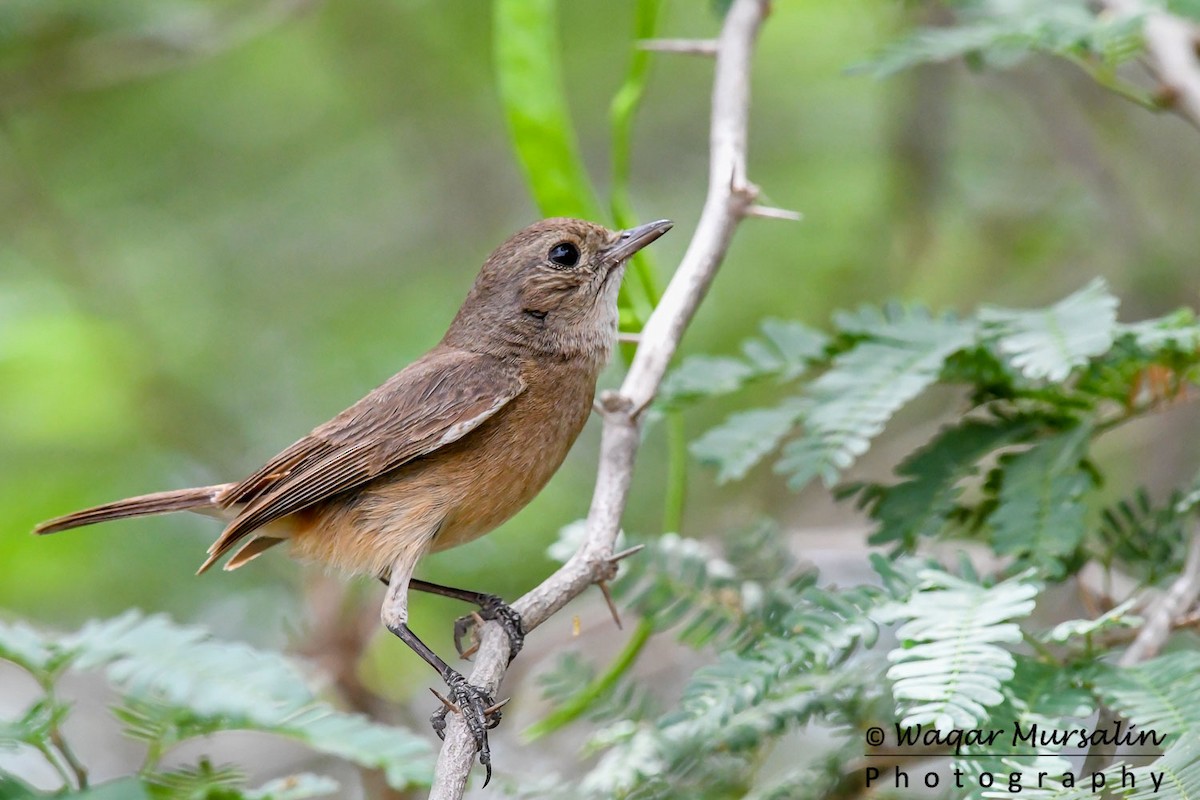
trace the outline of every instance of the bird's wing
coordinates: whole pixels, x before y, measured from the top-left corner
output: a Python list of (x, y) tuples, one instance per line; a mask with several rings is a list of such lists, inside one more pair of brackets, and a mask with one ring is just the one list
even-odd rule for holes
[(405, 369), (354, 405), (277, 455), (258, 471), (221, 494), (218, 502), (225, 508), (241, 504), (241, 510), (210, 549), (211, 554), (202, 571), (248, 532), (330, 497), (362, 485), (387, 472), (460, 439), (486, 421), (525, 389), (517, 365), (494, 357), (458, 350), (437, 349)]

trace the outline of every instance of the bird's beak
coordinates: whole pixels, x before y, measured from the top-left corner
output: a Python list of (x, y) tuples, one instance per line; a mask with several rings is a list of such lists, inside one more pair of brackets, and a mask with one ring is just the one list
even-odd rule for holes
[(604, 252), (603, 259), (612, 266), (620, 264), (645, 247), (659, 238), (674, 226), (672, 221), (663, 219), (638, 226), (620, 232), (619, 236), (616, 242)]

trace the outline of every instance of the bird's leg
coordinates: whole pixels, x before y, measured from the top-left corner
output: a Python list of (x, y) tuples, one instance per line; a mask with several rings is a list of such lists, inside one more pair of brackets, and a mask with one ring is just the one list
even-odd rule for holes
[(475, 627), (477, 617), (498, 622), (507, 634), (509, 641), (509, 664), (523, 647), (524, 639), (523, 624), (519, 614), (497, 595), (454, 588), (432, 583), (415, 578), (410, 580), (410, 588), (451, 598), (474, 604), (480, 608), (478, 614), (465, 615), (456, 619), (454, 627), (454, 642), (459, 655), (464, 657), (469, 654), (464, 650), (463, 639), (469, 631)]
[[(509, 664), (523, 647), (524, 639), (524, 630), (520, 615), (497, 595), (449, 587), (413, 578), (409, 582), (409, 588), (474, 604), (479, 607), (479, 613), (462, 616), (456, 619), (454, 627), (454, 642), (459, 655), (465, 658), (473, 653), (475, 645), (470, 648), (464, 648), (463, 639), (476, 625), (476, 618), (497, 621), (507, 634), (509, 641)], [(380, 577), (386, 585), (389, 581), (387, 577)]]
[[(412, 567), (407, 565), (404, 570), (393, 569), (381, 611), (381, 618), (386, 627), (436, 670), (448, 686), (448, 701), (460, 714), (476, 745), (480, 763), (486, 768), (485, 787), (492, 776), (491, 756), (486, 730), (496, 727), (502, 717), (499, 708), (488, 691), (469, 683), (463, 675), (452, 668), (415, 635), (407, 625), (407, 591)], [(448, 704), (444, 702), (430, 718), (432, 726), (440, 738), (444, 738)]]

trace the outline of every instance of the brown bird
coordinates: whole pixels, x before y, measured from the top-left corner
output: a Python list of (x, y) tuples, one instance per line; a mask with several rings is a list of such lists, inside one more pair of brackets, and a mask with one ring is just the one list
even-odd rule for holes
[[(154, 493), (83, 510), (42, 523), (35, 532), (45, 534), (108, 520), (186, 510), (218, 517), (228, 522), (199, 571), (203, 572), (239, 543), (224, 569), (236, 569), (284, 540), (295, 557), (382, 579), (389, 584), (381, 611), (382, 623), (439, 672), (473, 736), (489, 781), (491, 768), (486, 731), (500, 720), (493, 698), (468, 682), (420, 640), (407, 626), (407, 594), (410, 587), (479, 604), (482, 617), (499, 621), (509, 633), (514, 657), (524, 640), (519, 616), (493, 595), (441, 586), (412, 578), (421, 556), (468, 542), (493, 530), (527, 504), (556, 472), (590, 415), (598, 374), (608, 360), (617, 335), (617, 293), (628, 259), (673, 227), (664, 219), (617, 233), (587, 221), (559, 218), (540, 221), (516, 233), (490, 255), (444, 337), (434, 348), (346, 410), (296, 442), (240, 482)], [(430, 718), (438, 735), (444, 735), (445, 706)]]

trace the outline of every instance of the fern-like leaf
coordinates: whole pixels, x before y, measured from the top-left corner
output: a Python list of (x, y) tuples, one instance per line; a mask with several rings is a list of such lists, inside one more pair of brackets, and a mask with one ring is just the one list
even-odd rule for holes
[(1162, 506), (1155, 503), (1143, 486), (1131, 496), (1115, 503), (1102, 511), (1100, 524), (1095, 539), (1102, 549), (1101, 559), (1107, 562), (1117, 561), (1148, 583), (1157, 583), (1167, 576), (1177, 574), (1183, 562), (1187, 533), (1190, 526), (1190, 513), (1195, 502), (1187, 494), (1173, 493)]
[(1014, 656), (1000, 644), (1019, 642), (1023, 636), (1014, 620), (1027, 616), (1033, 609), (1037, 586), (1026, 581), (1026, 574), (987, 588), (934, 569), (921, 572), (922, 587), (906, 601), (880, 611), (879, 620), (887, 622), (902, 621), (896, 634), (903, 644), (887, 655), (893, 666), (887, 672), (905, 726), (930, 725), (942, 731), (971, 728), (988, 717), (987, 707), (997, 705), (1004, 699), (1000, 687), (1014, 676)]
[(1062, 559), (1075, 551), (1086, 532), (1086, 506), (1081, 499), (1093, 486), (1093, 475), (1082, 466), (1082, 459), (1091, 434), (1089, 426), (1077, 426), (1038, 444), (1023, 453), (1002, 456), (997, 472), (1001, 484), (997, 499), (998, 505), (987, 521), (992, 533), (993, 545), (998, 553), (1019, 555), (1055, 578), (1063, 573)]
[(1080, 637), (1090, 637), (1103, 632), (1119, 628), (1135, 628), (1142, 624), (1143, 619), (1130, 613), (1132, 609), (1138, 602), (1138, 598), (1134, 597), (1094, 619), (1067, 620), (1057, 624), (1054, 628), (1039, 637), (1044, 642), (1063, 644)]
[(1029, 311), (994, 308), (982, 308), (978, 315), (986, 336), (994, 339), (999, 352), (1011, 361), (1014, 368), (1030, 380), (1062, 381), (1076, 368), (1110, 349), (1117, 331), (1116, 316), (1118, 300), (1109, 293), (1104, 279), (1095, 279), (1084, 288), (1046, 309)]
[(238, 768), (227, 766), (215, 766), (207, 759), (201, 759), (197, 765), (180, 767), (173, 770), (153, 773), (145, 777), (145, 782), (152, 796), (159, 800), (207, 800), (211, 797), (243, 796), (235, 790), (244, 781), (244, 775)]
[(869, 538), (872, 544), (896, 542), (909, 549), (915, 547), (919, 538), (937, 536), (951, 518), (962, 490), (961, 481), (975, 474), (978, 461), (999, 447), (1024, 441), (1034, 432), (1033, 422), (1023, 417), (1005, 420), (969, 419), (944, 429), (931, 441), (904, 460), (896, 469), (896, 474), (908, 479), (891, 486), (873, 486), (865, 492), (864, 500), (871, 517), (879, 523), (879, 529)]
[[(77, 669), (103, 669), (124, 699), (116, 712), (130, 734), (148, 741), (173, 742), (186, 737), (232, 728), (260, 730), (299, 740), (319, 751), (345, 758), (361, 765), (384, 770), (389, 783), (396, 788), (429, 782), (433, 771), (429, 744), (405, 729), (381, 725), (360, 716), (340, 713), (315, 698), (297, 664), (278, 653), (257, 650), (243, 644), (214, 640), (201, 628), (175, 625), (162, 616), (143, 617), (131, 611), (114, 619), (90, 622), (78, 632), (59, 638), (38, 634), (44, 653), (31, 646), (28, 630), (12, 638), (23, 643), (20, 651), (27, 660), (32, 652), (46, 663), (68, 664)], [(13, 632), (11, 628), (0, 633), (0, 641)]]
[(718, 467), (717, 481), (722, 483), (742, 478), (767, 455), (776, 449), (783, 440), (795, 427), (803, 416), (806, 404), (795, 398), (785, 401), (776, 407), (739, 412), (732, 415), (720, 425), (708, 431), (690, 445), (691, 453), (702, 462)]
[(790, 486), (798, 490), (819, 477), (829, 486), (868, 449), (870, 439), (880, 433), (889, 418), (936, 380), (949, 356), (973, 342), (975, 325), (948, 317), (934, 318), (921, 309), (909, 309), (887, 316), (842, 316), (838, 324), (848, 333), (865, 337), (856, 346), (836, 357), (831, 368), (810, 386), (806, 399), (809, 405), (803, 412), (803, 436), (786, 445), (776, 470), (788, 476)]
[(749, 339), (743, 345), (741, 358), (722, 356), (691, 355), (666, 377), (658, 394), (658, 404), (665, 406), (676, 406), (705, 397), (727, 394), (739, 390), (752, 381), (768, 378), (784, 381), (793, 380), (805, 372), (811, 362), (821, 356), (828, 345), (828, 336), (798, 322), (769, 319), (761, 324), (761, 336)]
[(921, 64), (942, 62), (965, 57), (972, 63), (984, 63), (999, 67), (1010, 66), (1032, 53), (1043, 52), (1074, 59), (1089, 58), (1114, 66), (1134, 57), (1141, 50), (1140, 19), (1138, 15), (1094, 14), (1082, 0), (1057, 0), (1053, 3), (1028, 0), (1001, 2), (992, 1), (970, 4), (962, 21), (953, 27), (922, 29), (886, 48), (872, 60), (854, 69), (881, 77)]
[(1200, 740), (1200, 675), (1196, 653), (1192, 651), (1181, 651), (1162, 656), (1135, 666), (1125, 668), (1111, 667), (1100, 667), (1094, 681), (1096, 690), (1109, 706), (1120, 713), (1144, 732), (1155, 731), (1161, 734), (1175, 734)]

